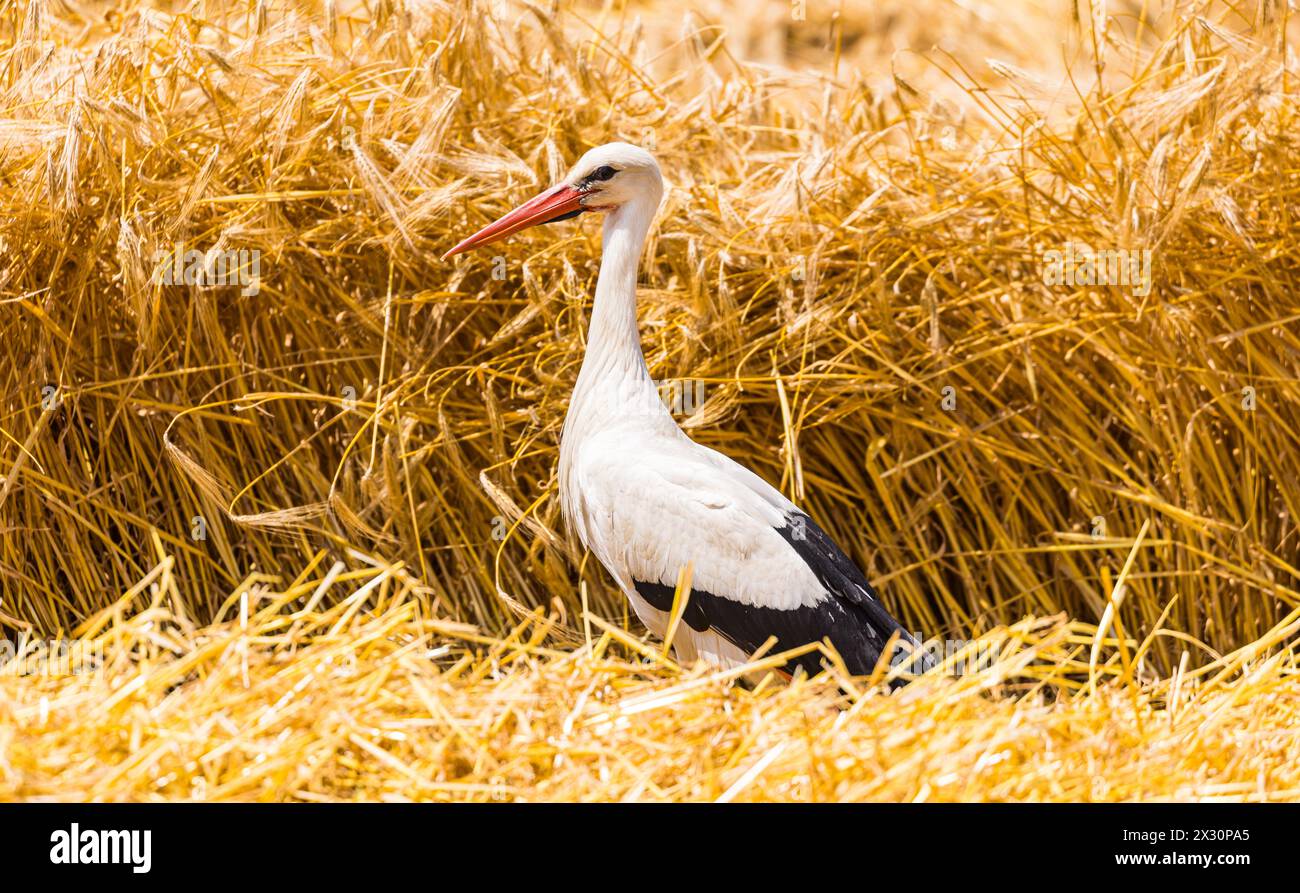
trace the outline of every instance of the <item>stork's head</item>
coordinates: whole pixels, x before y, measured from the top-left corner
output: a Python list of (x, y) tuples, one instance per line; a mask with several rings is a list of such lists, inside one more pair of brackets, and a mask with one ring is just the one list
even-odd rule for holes
[(569, 218), (588, 212), (617, 212), (627, 206), (636, 206), (649, 216), (655, 212), (662, 196), (663, 184), (658, 164), (649, 152), (627, 143), (615, 142), (593, 148), (583, 155), (567, 176), (557, 184), (465, 239), (443, 255), (443, 259), (476, 247), (493, 243), (526, 228)]

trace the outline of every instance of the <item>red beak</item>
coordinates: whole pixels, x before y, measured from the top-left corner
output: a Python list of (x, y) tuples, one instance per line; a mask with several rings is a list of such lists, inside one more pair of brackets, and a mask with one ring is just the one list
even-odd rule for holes
[(462, 241), (443, 255), (443, 260), (471, 249), (498, 241), (525, 228), (573, 216), (587, 210), (579, 203), (584, 193), (566, 184), (561, 183), (545, 191)]

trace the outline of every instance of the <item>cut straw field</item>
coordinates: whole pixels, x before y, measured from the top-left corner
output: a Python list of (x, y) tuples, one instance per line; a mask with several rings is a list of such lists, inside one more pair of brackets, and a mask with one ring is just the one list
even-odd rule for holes
[[(0, 626), (18, 654), (0, 672), (0, 798), (850, 800), (1300, 799), (1300, 291), (1297, 25), (1286, 3), (763, 2), (743, 17), (722, 2), (84, 2), (0, 2)], [(945, 667), (889, 696), (876, 679), (776, 677), (770, 654), (743, 675), (676, 665), (633, 619), (606, 573), (565, 536), (556, 493), (558, 434), (583, 350), (600, 230), (582, 219), (520, 234), (482, 254), (438, 260), (459, 239), (554, 180), (588, 147), (618, 138), (653, 149), (669, 182), (641, 275), (641, 337), (652, 375), (704, 398), (679, 420), (694, 438), (745, 463), (804, 507), (867, 572), (893, 615), (937, 642)], [(1134, 282), (1051, 274), (1051, 258), (1095, 251), (1126, 251), (1150, 264)], [(249, 278), (187, 283), (186, 251), (240, 259)], [(50, 673), (48, 655), (69, 640), (93, 658), (84, 673)]]

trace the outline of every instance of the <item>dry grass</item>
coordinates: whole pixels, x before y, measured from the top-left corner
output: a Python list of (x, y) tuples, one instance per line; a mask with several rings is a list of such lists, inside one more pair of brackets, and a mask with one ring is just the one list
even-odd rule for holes
[[(1285, 5), (1180, 4), (1137, 23), (1142, 4), (1112, 4), (1105, 30), (1087, 10), (924, 2), (809, 10), (806, 22), (663, 5), (471, 6), (465, 3), (70, 4), (27, 1), (0, 6), (0, 394), (0, 622), (7, 631), (101, 636), (108, 665), (90, 678), (0, 680), (15, 719), (0, 727), (0, 796), (467, 796), (704, 798), (864, 798), (1295, 797), (1295, 636), (1300, 465), (1297, 210), (1295, 26)], [(803, 503), (864, 566), (901, 619), (933, 636), (1007, 643), (994, 669), (831, 710), (841, 695), (833, 679), (749, 689), (635, 657), (635, 631), (588, 652), (584, 621), (624, 628), (625, 608), (601, 571), (564, 544), (553, 477), (559, 426), (579, 360), (597, 256), (596, 228), (564, 223), (503, 243), (504, 280), (485, 256), (438, 263), (448, 244), (553, 178), (587, 146), (616, 138), (653, 143), (672, 185), (643, 273), (643, 341), (656, 378), (706, 381), (708, 403), (686, 422), (693, 436), (742, 460)], [(1044, 285), (1041, 253), (1070, 243), (1153, 250), (1152, 291)], [(258, 294), (153, 283), (156, 254), (178, 245), (260, 250), (264, 278)], [(379, 567), (391, 570), (366, 596), (339, 601)]]
[[(198, 628), (172, 609), (186, 601), (167, 557), (147, 577), (148, 605), (129, 600), (87, 623), (85, 635), (109, 656), (103, 669), (85, 677), (0, 684), (0, 710), (11, 719), (0, 730), (0, 798), (336, 800), (340, 799), (573, 800), (1110, 800), (1203, 799), (1264, 800), (1300, 798), (1300, 691), (1294, 654), (1263, 655), (1300, 629), (1300, 611), (1265, 642), (1167, 680), (1138, 682), (1125, 669), (1142, 656), (1080, 624), (1026, 621), (990, 632), (979, 642), (988, 657), (980, 671), (914, 682), (894, 696), (842, 693), (831, 676), (737, 687), (729, 676), (700, 667), (686, 673), (612, 627), (593, 626), (592, 642), (575, 650), (548, 648), (550, 621), (533, 617), (500, 641), (485, 640), (470, 627), (427, 617), (410, 576), (391, 566), (341, 573), (322, 562), (283, 590), (251, 576), (226, 603), (226, 621)], [(1103, 655), (1090, 678), (1088, 658), (1095, 642)]]

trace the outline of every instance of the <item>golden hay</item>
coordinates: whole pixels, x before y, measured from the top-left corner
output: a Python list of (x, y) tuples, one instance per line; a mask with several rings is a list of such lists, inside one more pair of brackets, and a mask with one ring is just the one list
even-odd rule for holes
[[(1295, 635), (1300, 593), (1300, 339), (1295, 72), (1286, 66), (1299, 35), (1286, 4), (1187, 3), (1143, 19), (1143, 3), (957, 6), (933, 0), (811, 8), (797, 21), (782, 1), (734, 23), (725, 4), (383, 2), (85, 3), (28, 0), (0, 10), (0, 394), (0, 628), (50, 637), (81, 629), (102, 650), (106, 667), (85, 677), (0, 679), (0, 797), (123, 798), (459, 797), (714, 799), (1296, 798)], [(707, 402), (684, 422), (694, 437), (747, 463), (803, 504), (862, 565), (902, 621), (942, 640), (978, 639), (1003, 649), (993, 667), (954, 679), (925, 679), (893, 697), (843, 696), (832, 677), (747, 689), (640, 654), (620, 595), (562, 536), (553, 474), (560, 422), (581, 353), (599, 240), (594, 225), (564, 224), (503, 243), (499, 256), (435, 260), (463, 234), (557, 176), (585, 147), (619, 137), (654, 148), (672, 185), (642, 273), (643, 340), (654, 377), (704, 385)], [(1044, 253), (1076, 245), (1152, 251), (1151, 289), (1044, 283)], [(176, 249), (260, 251), (259, 289), (164, 284), (156, 274)]]
[[(549, 621), (534, 617), (501, 641), (486, 640), (470, 627), (425, 617), (409, 576), (393, 565), (343, 573), (323, 562), (283, 589), (253, 576), (226, 603), (226, 621), (198, 628), (171, 608), (186, 602), (168, 556), (142, 582), (154, 595), (129, 613), (131, 598), (88, 622), (84, 632), (108, 658), (102, 670), (82, 677), (1, 679), (0, 798), (271, 800), (405, 799), (648, 800), (1105, 800), (1206, 799), (1267, 800), (1300, 798), (1300, 670), (1293, 655), (1264, 657), (1266, 646), (1295, 636), (1300, 611), (1263, 644), (1162, 681), (1140, 682), (1125, 668), (1142, 658), (1077, 623), (1027, 621), (987, 633), (978, 644), (989, 657), (981, 670), (953, 678), (923, 678), (892, 696), (841, 693), (834, 678), (768, 680), (748, 689), (730, 683), (736, 676), (699, 667), (686, 673), (611, 626), (576, 650), (548, 648)], [(1106, 679), (1089, 695), (1088, 654), (1095, 641), (1106, 650), (1094, 678)]]
[[(699, 667), (687, 673), (610, 627), (577, 651), (547, 648), (549, 622), (538, 616), (495, 643), (464, 626), (425, 617), (409, 576), (391, 566), (342, 573), (321, 563), (285, 589), (251, 576), (226, 603), (226, 621), (199, 629), (169, 608), (185, 601), (167, 557), (142, 582), (153, 598), (129, 615), (131, 597), (87, 623), (86, 636), (109, 656), (103, 669), (81, 678), (5, 680), (0, 688), (0, 714), (11, 718), (0, 730), (0, 798), (145, 799), (722, 799), (968, 801), (972, 799), (1300, 799), (1300, 688), (1295, 654), (1264, 656), (1266, 643), (1162, 681), (1138, 682), (1127, 668), (1141, 657), (1077, 624), (1026, 621), (987, 633), (978, 644), (990, 655), (983, 668), (952, 679), (922, 679), (894, 695), (843, 695), (831, 676), (737, 687), (736, 675)], [(1096, 694), (1088, 694), (1088, 653), (1095, 640), (1107, 649)], [(1300, 619), (1297, 611), (1269, 642), (1294, 638)]]

